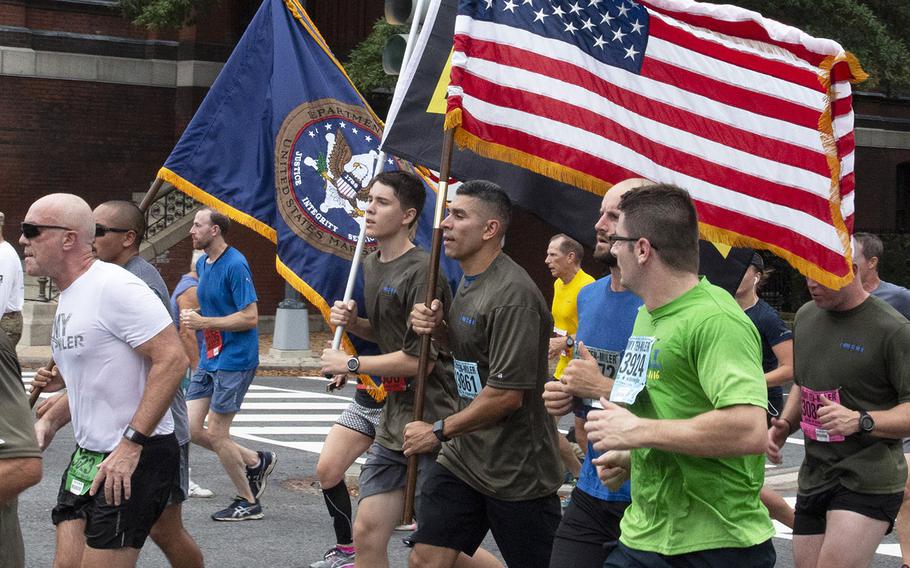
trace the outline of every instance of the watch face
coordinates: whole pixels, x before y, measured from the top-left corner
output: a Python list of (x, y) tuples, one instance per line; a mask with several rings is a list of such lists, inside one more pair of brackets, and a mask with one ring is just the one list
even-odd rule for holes
[(347, 362), (347, 366), (350, 372), (356, 372), (359, 368), (359, 360), (355, 357), (351, 357)]
[(867, 415), (863, 415), (861, 419), (861, 428), (865, 431), (871, 431), (874, 426), (874, 421), (871, 416)]

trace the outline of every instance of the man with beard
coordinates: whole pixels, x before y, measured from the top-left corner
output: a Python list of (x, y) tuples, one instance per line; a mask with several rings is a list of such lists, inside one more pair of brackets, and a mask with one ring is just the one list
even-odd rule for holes
[[(218, 521), (240, 521), (262, 519), (263, 513), (259, 500), (266, 487), (267, 480), (275, 465), (276, 457), (273, 452), (249, 450), (230, 439), (230, 426), (255, 375), (259, 353), (257, 299), (249, 266), (244, 256), (224, 240), (231, 224), (226, 215), (203, 207), (195, 216), (190, 232), (194, 248), (206, 252), (197, 262), (199, 311), (185, 309), (181, 313), (181, 326), (191, 330), (203, 330), (204, 341), (198, 368), (192, 377), (187, 393), (192, 441), (216, 453), (234, 485), (238, 495), (227, 508), (212, 514), (212, 519)], [(203, 427), (207, 416), (209, 425)]]
[[(620, 272), (615, 258), (610, 251), (609, 235), (614, 234), (619, 213), (618, 206), (621, 196), (630, 190), (651, 183), (643, 179), (629, 179), (613, 186), (604, 196), (600, 210), (601, 216), (596, 225), (597, 241), (594, 257), (609, 268), (610, 274), (583, 288), (578, 295), (578, 325), (576, 342), (576, 357), (569, 362), (558, 381), (551, 381), (546, 384), (543, 397), (549, 414), (561, 416), (573, 410), (583, 421), (589, 411), (598, 406), (600, 397), (609, 397), (615, 374), (632, 330), (641, 300), (622, 286)], [(601, 455), (589, 443), (579, 479), (556, 533), (549, 568), (600, 568), (619, 537), (621, 518), (631, 499), (629, 482), (625, 482), (618, 490), (613, 491), (604, 486), (598, 476), (594, 460)]]

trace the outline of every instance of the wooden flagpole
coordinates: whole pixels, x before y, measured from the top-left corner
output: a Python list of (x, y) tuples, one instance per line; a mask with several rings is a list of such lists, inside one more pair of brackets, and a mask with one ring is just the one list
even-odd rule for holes
[[(139, 207), (144, 214), (154, 201), (165, 181), (160, 178), (156, 178), (141, 201)], [(29, 397), (29, 401), (30, 409), (34, 407), (43, 389), (35, 386), (31, 391)], [(56, 365), (52, 357), (46, 366), (47, 369), (52, 371)]]
[[(436, 297), (442, 242), (442, 232), (441, 224), (445, 215), (447, 196), (447, 189), (454, 143), (454, 127), (445, 131), (441, 160), (431, 247), (428, 265), (425, 304), (429, 307)], [(426, 381), (428, 372), (431, 339), (430, 335), (421, 336), (418, 372), (414, 385), (415, 391), (413, 413), (413, 421), (423, 421)], [(412, 520), (418, 472), (418, 455), (411, 455), (408, 459), (406, 489), (403, 516), (403, 524), (410, 524)]]

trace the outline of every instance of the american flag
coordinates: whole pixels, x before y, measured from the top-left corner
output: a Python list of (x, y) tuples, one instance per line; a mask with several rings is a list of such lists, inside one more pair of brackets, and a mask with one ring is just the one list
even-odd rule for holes
[(697, 206), (703, 236), (716, 242), (771, 250), (814, 279), (837, 289), (850, 278), (850, 242), (853, 222), (854, 156), (853, 119), (850, 82), (866, 78), (857, 61), (834, 41), (819, 39), (741, 8), (679, 0), (480, 0), (461, 0), (456, 21), (447, 124), (458, 127), (455, 139), (482, 155), (507, 161), (600, 194), (622, 179), (639, 176), (689, 189)]

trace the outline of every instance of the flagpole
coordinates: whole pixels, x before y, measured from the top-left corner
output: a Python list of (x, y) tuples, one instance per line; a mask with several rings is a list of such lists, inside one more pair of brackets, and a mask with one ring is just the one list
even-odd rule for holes
[[(141, 201), (139, 207), (144, 214), (148, 208), (155, 200), (164, 182), (162, 178), (156, 178)], [(33, 387), (29, 396), (29, 401), (30, 409), (34, 407), (44, 387)], [(52, 356), (45, 368), (52, 372), (56, 364)]]
[[(428, 265), (425, 304), (429, 307), (435, 299), (441, 258), (442, 232), (441, 224), (445, 215), (447, 196), (447, 189), (454, 143), (454, 128), (445, 130), (440, 168), (431, 247)], [(413, 421), (423, 421), (426, 381), (428, 372), (431, 340), (431, 335), (422, 335), (420, 346), (418, 372), (414, 385), (415, 389), (413, 412)], [(418, 472), (418, 455), (410, 455), (408, 460), (406, 488), (403, 515), (403, 524), (410, 524), (412, 520)]]
[[(348, 301), (352, 298), (362, 256), (363, 249), (366, 238), (365, 232), (366, 228), (365, 221), (360, 227), (356, 246), (343, 297), (343, 303), (346, 305)], [(332, 350), (339, 350), (345, 328), (344, 326), (338, 325), (335, 330), (332, 345)], [(373, 169), (373, 177), (384, 169), (386, 154), (384, 151), (380, 151), (375, 165)], [(333, 376), (327, 373), (325, 378), (330, 378)]]

